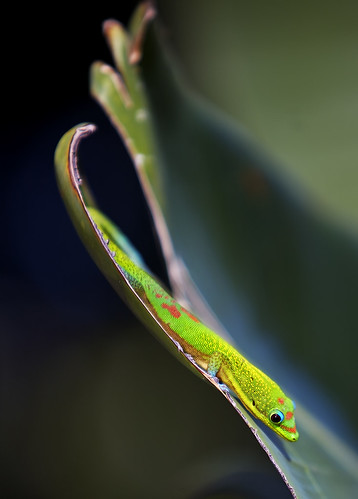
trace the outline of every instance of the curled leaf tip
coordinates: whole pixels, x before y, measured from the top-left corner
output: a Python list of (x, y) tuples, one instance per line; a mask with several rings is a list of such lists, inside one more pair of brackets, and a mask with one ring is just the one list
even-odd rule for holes
[(97, 129), (96, 125), (89, 123), (85, 123), (78, 126), (73, 134), (72, 139), (69, 146), (69, 155), (68, 153), (69, 162), (68, 166), (71, 179), (72, 183), (78, 188), (82, 184), (82, 180), (79, 172), (77, 158), (79, 142), (80, 143), (84, 137), (85, 138), (94, 133)]
[(92, 134), (97, 130), (97, 126), (95, 124), (89, 123), (84, 123), (78, 126), (77, 126), (72, 139), (70, 147), (70, 151), (74, 153), (75, 154), (79, 142), (84, 138)]

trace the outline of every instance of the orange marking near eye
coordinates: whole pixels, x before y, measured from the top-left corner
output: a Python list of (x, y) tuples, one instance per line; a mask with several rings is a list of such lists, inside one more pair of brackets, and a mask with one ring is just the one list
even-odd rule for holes
[(296, 424), (295, 426), (291, 428), (292, 427), (286, 427), (288, 426), (281, 425), (281, 428), (291, 433), (296, 433), (297, 429), (296, 431)]
[(288, 420), (292, 418), (293, 417), (293, 413), (290, 411), (289, 410), (286, 414), (285, 419)]
[(284, 404), (284, 399), (281, 397), (277, 399), (278, 401), (278, 403), (282, 404), (280, 405)]

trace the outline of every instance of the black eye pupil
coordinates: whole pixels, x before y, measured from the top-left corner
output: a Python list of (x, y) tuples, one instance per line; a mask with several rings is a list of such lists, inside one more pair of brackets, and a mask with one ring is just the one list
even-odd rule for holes
[(275, 413), (274, 412), (271, 416), (271, 421), (274, 423), (280, 423), (282, 419), (280, 415), (281, 414)]

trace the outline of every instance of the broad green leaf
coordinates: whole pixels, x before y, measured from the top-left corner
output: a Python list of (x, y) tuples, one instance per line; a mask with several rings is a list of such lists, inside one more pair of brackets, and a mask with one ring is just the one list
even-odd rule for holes
[[(154, 158), (153, 131), (144, 95), (137, 96), (139, 85), (137, 70), (130, 63), (131, 44), (120, 25), (111, 20), (105, 29), (119, 70), (123, 71), (123, 82), (115, 70), (99, 62), (92, 67), (91, 89), (122, 136), (134, 160), (162, 244), (172, 281), (189, 302), (193, 303), (183, 289), (183, 281), (193, 290), (190, 279), (182, 281), (176, 277), (173, 269), (180, 270), (167, 228), (168, 222), (175, 249), (184, 260), (209, 302), (234, 337), (240, 349), (248, 350), (252, 358), (260, 360), (281, 384), (286, 384), (297, 399), (305, 402), (305, 384), (297, 383), (299, 371), (287, 376), (287, 366), (282, 359), (285, 351), (273, 353), (266, 339), (263, 353), (259, 344), (262, 340), (252, 319), (245, 321), (249, 340), (242, 329), (244, 310), (247, 303), (271, 335), (276, 334), (288, 352), (290, 348), (302, 357), (307, 353), (299, 346), (315, 346), (311, 337), (313, 324), (307, 333), (307, 339), (301, 336), (301, 323), (295, 324), (293, 320), (308, 300), (310, 310), (315, 299), (314, 290), (307, 287), (312, 278), (318, 297), (321, 292), (322, 269), (315, 274), (315, 263), (310, 254), (311, 243), (319, 253), (322, 244), (336, 243), (334, 249), (344, 250), (352, 262), (353, 247), (349, 239), (336, 238), (336, 231), (317, 220), (304, 203), (271, 173), (270, 164), (246, 136), (220, 116), (210, 111), (181, 87), (161, 59), (159, 47), (147, 45), (143, 61), (144, 75), (149, 93), (159, 155), (163, 168), (161, 173)], [(280, 473), (293, 495), (301, 497), (334, 497), (343, 493), (349, 498), (356, 486), (357, 456), (300, 404), (296, 412), (301, 436), (299, 442), (292, 444), (280, 440), (256, 423), (249, 414), (223, 393), (242, 416)], [(160, 336), (160, 331), (114, 261), (91, 215), (94, 205), (87, 186), (80, 182), (76, 157), (78, 145), (81, 139), (93, 130), (93, 125), (85, 125), (69, 131), (59, 144), (56, 155), (56, 166), (61, 191), (75, 226), (94, 259), (105, 275), (138, 316)], [(135, 253), (130, 245), (125, 251), (136, 259)], [(118, 242), (122, 245), (120, 231), (114, 227)], [(306, 328), (311, 317), (305, 314)], [(315, 400), (315, 407), (319, 412), (320, 402)], [(153, 33), (148, 39), (153, 43)], [(307, 301), (307, 290), (311, 295)]]
[[(356, 297), (358, 290), (358, 246), (356, 238), (317, 213), (301, 189), (278, 177), (272, 161), (244, 130), (199, 100), (185, 87), (160, 47), (156, 44), (154, 36), (149, 38), (143, 60), (144, 75), (152, 108), (158, 146), (166, 173), (167, 220), (176, 251), (185, 261), (194, 279), (225, 326), (238, 342), (277, 376), (282, 377), (281, 365), (274, 366), (265, 350), (258, 348), (255, 339), (262, 340), (259, 330), (266, 330), (268, 338), (275, 337), (277, 345), (287, 356), (288, 365), (294, 360), (316, 378), (342, 408), (349, 401), (346, 417), (352, 428), (347, 434), (354, 433), (354, 417), (358, 404), (351, 396), (355, 388), (356, 368), (356, 349), (347, 346), (356, 344)], [(246, 319), (247, 335), (242, 327), (242, 315)], [(324, 414), (324, 419), (329, 422), (329, 414)], [(337, 425), (338, 432), (342, 430), (342, 425)], [(335, 424), (334, 415), (329, 423)]]
[[(191, 94), (163, 54), (163, 44), (159, 48), (153, 35), (145, 47), (143, 61), (144, 74), (156, 128), (158, 148), (167, 173), (168, 221), (175, 248), (190, 269), (194, 279), (226, 327), (240, 345), (276, 379), (280, 379), (315, 416), (317, 420), (335, 427), (337, 435), (345, 434), (354, 446), (357, 401), (352, 399), (356, 376), (355, 350), (347, 345), (355, 344), (356, 300), (358, 277), (358, 248), (356, 239), (320, 217), (298, 189), (278, 177), (272, 162), (244, 131)], [(310, 434), (315, 424), (304, 410), (300, 420), (305, 433), (296, 446), (287, 450), (289, 455), (298, 451), (307, 467), (299, 482), (312, 484), (311, 494), (335, 496), (334, 482), (324, 475), (337, 472), (336, 437), (331, 433), (330, 439), (324, 431)], [(336, 400), (338, 408), (325, 406), (325, 395), (309, 390), (309, 383), (300, 382), (299, 365), (307, 377), (306, 367)], [(346, 448), (347, 466), (340, 479), (346, 483), (348, 496), (357, 486), (354, 470), (357, 465), (356, 453)], [(320, 454), (323, 449), (333, 458), (329, 462)], [(300, 496), (305, 491), (295, 482), (294, 488)], [(345, 407), (344, 425), (337, 424)], [(272, 349), (269, 338), (276, 338), (276, 349)], [(297, 370), (293, 371), (289, 366), (296, 358)], [(257, 332), (266, 329), (266, 338)], [(309, 469), (320, 469), (317, 475)]]

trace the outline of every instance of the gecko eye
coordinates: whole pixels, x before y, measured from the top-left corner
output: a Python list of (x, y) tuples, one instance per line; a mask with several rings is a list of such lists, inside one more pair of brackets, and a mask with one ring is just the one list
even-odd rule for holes
[(279, 425), (284, 419), (284, 414), (279, 410), (275, 409), (270, 412), (269, 417), (271, 421), (272, 422), (277, 425)]

